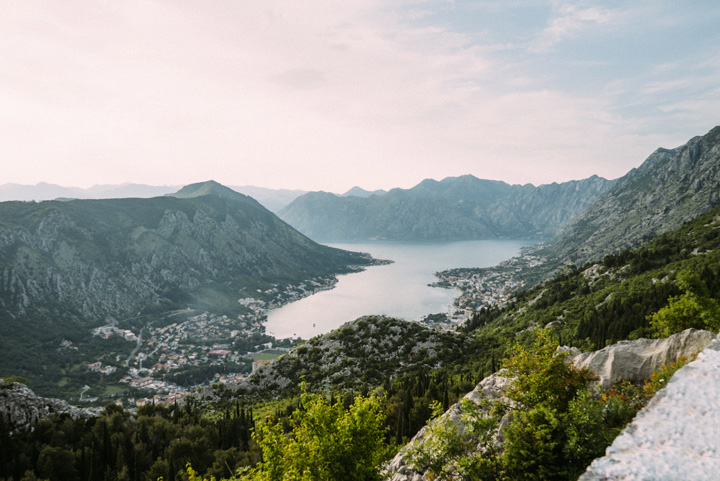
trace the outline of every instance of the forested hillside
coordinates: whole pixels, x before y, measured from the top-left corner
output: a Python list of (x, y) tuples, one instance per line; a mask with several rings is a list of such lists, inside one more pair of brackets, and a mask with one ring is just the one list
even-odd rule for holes
[[(692, 290), (706, 298), (720, 299), (720, 208), (715, 208), (698, 218), (638, 249), (607, 256), (601, 261), (587, 264), (578, 268), (570, 266), (553, 278), (527, 291), (518, 292), (512, 302), (503, 309), (484, 309), (476, 313), (462, 329), (478, 336), (488, 352), (494, 353), (495, 357), (502, 357), (509, 343), (521, 332), (528, 333), (533, 329), (546, 328), (563, 344), (573, 345), (585, 349), (598, 349), (613, 342), (641, 337), (652, 337), (657, 334), (648, 317), (666, 305), (670, 296), (681, 296)], [(694, 287), (682, 289), (676, 280), (682, 271), (692, 274)], [(699, 325), (687, 327), (707, 327)]]

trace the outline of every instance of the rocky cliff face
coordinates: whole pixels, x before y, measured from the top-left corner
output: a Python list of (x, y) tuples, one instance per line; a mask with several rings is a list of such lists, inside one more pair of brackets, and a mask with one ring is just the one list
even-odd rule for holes
[(0, 379), (0, 416), (5, 425), (11, 430), (22, 429), (26, 428), (39, 420), (55, 415), (67, 415), (74, 419), (89, 419), (100, 415), (101, 408), (79, 408), (57, 399), (44, 398), (36, 396), (33, 392), (23, 384), (15, 382), (10, 382)]
[(683, 479), (699, 481), (714, 481), (720, 478), (720, 372), (720, 338), (712, 341), (698, 356), (696, 360), (688, 364), (675, 373), (665, 389), (661, 390), (616, 439), (606, 452), (606, 456), (595, 460), (578, 481), (595, 481), (614, 480), (637, 481), (643, 480), (670, 481)]
[[(689, 329), (665, 339), (650, 340), (624, 341), (598, 351), (580, 354), (576, 349), (567, 350), (573, 363), (578, 367), (587, 367), (597, 374), (599, 383), (605, 387), (619, 380), (639, 381), (649, 378), (652, 373), (662, 366), (676, 361), (681, 357), (689, 357), (703, 350), (715, 337), (711, 332)], [(420, 481), (426, 479), (426, 473), (416, 470), (409, 461), (407, 454), (408, 446), (422, 446), (428, 443), (428, 427), (424, 427), (386, 466), (386, 478), (390, 481)], [(473, 391), (467, 394), (464, 398), (478, 404), (483, 400), (499, 400), (505, 403), (510, 402), (503, 396), (512, 381), (500, 372), (489, 376), (479, 383)], [(433, 422), (445, 423), (449, 422), (455, 425), (458, 432), (463, 432), (464, 428), (462, 418), (463, 408), (459, 402)], [(502, 443), (502, 430), (503, 420), (496, 429), (496, 438), (498, 443)], [(626, 478), (588, 478), (588, 481), (598, 479), (624, 479)], [(720, 391), (720, 380), (717, 380), (715, 392)], [(697, 479), (680, 477), (666, 479)], [(627, 479), (656, 479), (639, 477)]]
[(639, 168), (634, 169), (618, 181), (616, 185), (599, 197), (580, 215), (559, 232), (554, 241), (553, 254), (561, 260), (581, 265), (588, 261), (600, 259), (606, 255), (633, 248), (679, 227), (684, 223), (720, 204), (720, 127), (716, 127), (704, 136), (691, 139), (686, 145), (673, 149), (658, 149)]
[(574, 364), (580, 368), (588, 368), (598, 376), (598, 381), (604, 388), (608, 388), (617, 381), (622, 380), (637, 382), (648, 379), (658, 367), (676, 362), (680, 357), (688, 358), (704, 349), (714, 337), (712, 333), (708, 331), (692, 329), (687, 330), (664, 339), (639, 339), (635, 341), (623, 341), (594, 352), (580, 354), (573, 358)]
[(427, 179), (411, 189), (394, 189), (386, 193), (362, 198), (354, 196), (343, 197), (321, 192), (307, 193), (279, 212), (280, 217), (310, 237), (327, 241), (338, 241), (380, 239), (403, 240), (456, 240), (504, 238), (525, 238), (552, 237), (559, 228), (576, 215), (599, 195), (607, 190), (614, 183), (595, 176), (585, 180), (539, 186), (525, 185), (509, 185), (503, 182), (484, 180), (468, 175), (439, 181)]
[[(399, 451), (396, 455), (385, 467), (385, 473), (387, 481), (421, 481), (428, 479), (426, 473), (413, 466), (407, 458), (407, 449), (411, 446), (422, 446), (429, 444), (431, 435), (428, 426), (425, 426), (414, 436), (408, 445)], [(511, 379), (504, 376), (502, 371), (491, 375), (482, 380), (471, 392), (464, 396), (464, 400), (468, 400), (478, 404), (483, 400), (500, 401), (508, 404), (509, 400), (504, 395), (510, 384)], [(464, 424), (462, 418), (465, 411), (460, 403), (456, 403), (443, 414), (431, 422), (434, 423), (448, 423), (455, 426), (458, 432), (462, 432)], [(500, 425), (496, 433), (500, 434)]]

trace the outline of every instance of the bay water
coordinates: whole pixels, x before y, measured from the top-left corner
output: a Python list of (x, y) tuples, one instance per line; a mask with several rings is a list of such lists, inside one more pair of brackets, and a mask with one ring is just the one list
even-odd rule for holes
[(449, 313), (453, 299), (459, 295), (459, 291), (428, 286), (436, 280), (434, 272), (461, 267), (490, 267), (519, 254), (521, 248), (534, 243), (528, 240), (483, 240), (477, 241), (405, 243), (396, 242), (335, 243), (326, 245), (347, 250), (371, 253), (374, 258), (392, 260), (392, 264), (367, 267), (366, 271), (339, 276), (339, 281), (334, 288), (269, 311), (265, 332), (278, 338), (297, 337), (306, 339), (331, 331), (344, 323), (365, 315), (385, 315), (411, 320), (419, 320), (428, 314)]

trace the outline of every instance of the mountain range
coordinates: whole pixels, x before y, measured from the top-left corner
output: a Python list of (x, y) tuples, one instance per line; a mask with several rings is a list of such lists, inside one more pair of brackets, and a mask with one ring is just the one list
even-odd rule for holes
[(489, 239), (498, 238), (529, 238), (538, 239), (552, 237), (561, 226), (578, 214), (597, 197), (613, 186), (614, 182), (595, 176), (584, 180), (538, 186), (528, 185), (510, 185), (504, 182), (479, 179), (470, 174), (459, 177), (451, 177), (439, 181), (427, 179), (410, 189), (393, 189), (386, 193), (364, 196), (341, 196), (324, 192), (310, 192), (299, 197), (278, 213), (281, 218), (311, 238), (326, 241), (395, 240), (408, 241)]
[[(0, 202), (17, 200), (22, 201), (65, 200), (78, 199), (146, 198), (169, 195), (176, 192), (181, 186), (165, 185), (161, 186), (129, 183), (121, 184), (95, 185), (87, 188), (68, 187), (42, 182), (35, 185), (26, 185), (10, 183), (0, 185)], [(302, 190), (278, 189), (272, 189), (247, 185), (241, 186), (229, 186), (229, 188), (252, 197), (273, 213), (278, 211), (306, 192)]]
[(591, 260), (638, 246), (676, 228), (720, 203), (720, 127), (715, 127), (705, 135), (692, 138), (684, 145), (671, 149), (659, 148), (639, 166), (618, 179), (609, 181), (596, 176), (584, 180), (537, 186), (529, 185), (510, 185), (503, 182), (478, 179), (470, 175), (448, 178), (438, 181), (427, 179), (411, 189), (393, 189), (386, 193), (361, 196), (341, 196), (324, 192), (308, 192), (277, 213), (280, 217), (311, 238), (329, 241), (399, 240), (404, 241), (485, 239), (492, 238), (530, 238), (548, 241), (550, 247), (542, 253), (551, 261), (547, 266), (553, 269), (568, 262), (580, 265)]
[(548, 255), (562, 262), (571, 262), (578, 265), (615, 253), (639, 246), (677, 228), (720, 204), (720, 126), (712, 129), (706, 135), (694, 137), (682, 146), (672, 149), (659, 148), (640, 166), (619, 179), (613, 187), (601, 195), (583, 212), (566, 225), (553, 240)]

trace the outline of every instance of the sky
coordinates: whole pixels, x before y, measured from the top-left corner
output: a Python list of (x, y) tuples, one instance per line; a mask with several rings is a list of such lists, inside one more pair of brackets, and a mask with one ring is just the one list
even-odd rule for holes
[(715, 0), (562, 1), (318, 0), (133, 0), (57, 1), (9, 0), (0, 3), (0, 183), (34, 184), (44, 182), (77, 187), (131, 182), (155, 185), (181, 185), (213, 179), (223, 184), (343, 192), (356, 185), (368, 190), (411, 187), (427, 177), (437, 179), (468, 174), (515, 184), (544, 184), (585, 178), (595, 174), (612, 180), (639, 166), (657, 147), (674, 148), (720, 124), (720, 3)]

